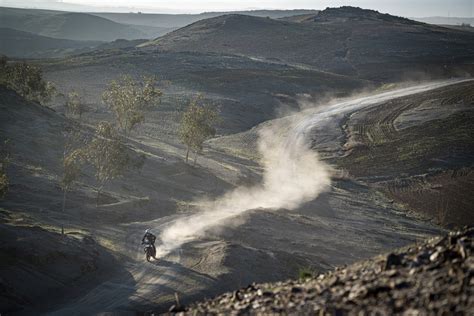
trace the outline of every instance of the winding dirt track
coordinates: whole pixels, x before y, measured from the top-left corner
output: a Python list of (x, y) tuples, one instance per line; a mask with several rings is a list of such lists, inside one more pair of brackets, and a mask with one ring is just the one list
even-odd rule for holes
[[(164, 307), (169, 306), (174, 302), (174, 292), (190, 298), (194, 296), (199, 297), (209, 286), (218, 287), (219, 281), (208, 275), (193, 269), (195, 261), (188, 259), (192, 256), (201, 258), (210, 255), (203, 245), (202, 253), (191, 254), (179, 249), (173, 251), (156, 262), (146, 263), (139, 243), (145, 229), (150, 227), (156, 231), (161, 231), (166, 226), (180, 218), (176, 215), (158, 219), (152, 222), (140, 223), (131, 223), (124, 227), (126, 237), (117, 242), (124, 248), (123, 265), (130, 274), (118, 276), (101, 284), (82, 297), (55, 311), (52, 315), (91, 315), (111, 312), (122, 315), (135, 314), (136, 310), (146, 310), (158, 306)], [(293, 129), (288, 138), (289, 142), (297, 141), (302, 137), (306, 138), (315, 131), (325, 136), (313, 141), (340, 146), (339, 140), (342, 133), (339, 124), (340, 120), (346, 115), (361, 108), (371, 107), (394, 98), (410, 95), (466, 81), (465, 79), (452, 80), (433, 82), (356, 99), (340, 102), (315, 110), (308, 110), (305, 115)], [(368, 229), (377, 229), (377, 225), (384, 225), (380, 214), (365, 212), (358, 215), (357, 222), (360, 227), (360, 234), (364, 234), (364, 226)], [(421, 228), (429, 225), (419, 222), (416, 227), (409, 223), (401, 230), (413, 235)], [(387, 221), (391, 220), (392, 213), (388, 212), (383, 215)], [(338, 222), (326, 223), (330, 226), (337, 226)], [(331, 220), (329, 216), (324, 221)]]

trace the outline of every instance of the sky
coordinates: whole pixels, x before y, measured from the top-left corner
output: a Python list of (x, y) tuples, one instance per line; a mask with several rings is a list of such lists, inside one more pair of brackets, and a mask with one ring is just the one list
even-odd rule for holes
[(323, 9), (327, 7), (338, 7), (344, 5), (356, 6), (364, 8), (373, 9), (390, 14), (409, 17), (443, 16), (460, 17), (473, 17), (474, 0), (348, 0), (344, 1), (338, 0), (263, 0), (259, 1), (251, 0), (169, 0), (165, 1), (161, 0), (0, 0), (0, 6), (49, 9), (71, 11), (81, 11), (85, 12), (98, 11), (120, 12), (173, 13), (196, 13), (214, 11), (252, 10), (257, 9)]

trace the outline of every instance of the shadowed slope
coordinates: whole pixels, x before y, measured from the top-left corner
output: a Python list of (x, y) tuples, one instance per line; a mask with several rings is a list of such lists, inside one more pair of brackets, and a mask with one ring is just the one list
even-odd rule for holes
[(0, 53), (10, 57), (21, 58), (41, 58), (62, 57), (67, 54), (85, 52), (93, 49), (102, 42), (88, 41), (77, 41), (64, 39), (60, 39), (43, 36), (7, 28), (0, 28), (0, 37), (1, 41), (0, 48)]
[(166, 28), (153, 27), (149, 26), (137, 26), (119, 23), (94, 15), (86, 13), (72, 13), (55, 11), (20, 9), (0, 7), (0, 27), (4, 27), (36, 34), (49, 37), (74, 40), (97, 41), (112, 41), (118, 39), (128, 39), (151, 38), (156, 37), (166, 32)]

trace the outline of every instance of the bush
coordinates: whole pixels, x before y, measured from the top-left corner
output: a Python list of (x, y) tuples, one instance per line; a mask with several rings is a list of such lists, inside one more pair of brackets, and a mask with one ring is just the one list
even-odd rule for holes
[(7, 57), (0, 57), (0, 85), (4, 85), (8, 88), (13, 90), (26, 99), (32, 101), (42, 104), (49, 102), (56, 93), (56, 90), (53, 84), (44, 80), (41, 68), (37, 66), (29, 64), (25, 62), (13, 63), (8, 62)]
[(8, 148), (9, 144), (9, 140), (3, 142), (2, 146), (0, 148), (0, 199), (6, 198), (5, 197), (9, 188), (9, 179), (6, 173), (7, 168), (10, 162), (10, 152)]
[(0, 170), (0, 199), (3, 199), (8, 191), (9, 187), (9, 180), (7, 176), (4, 171), (5, 170)]
[(78, 92), (76, 91), (72, 91), (67, 95), (67, 99), (65, 105), (66, 110), (66, 114), (71, 115), (75, 115), (79, 117), (80, 120), (81, 118), (83, 113), (87, 112), (87, 108)]
[(315, 276), (315, 272), (312, 268), (308, 267), (303, 267), (298, 270), (298, 277), (300, 280), (304, 280), (307, 279), (312, 278)]

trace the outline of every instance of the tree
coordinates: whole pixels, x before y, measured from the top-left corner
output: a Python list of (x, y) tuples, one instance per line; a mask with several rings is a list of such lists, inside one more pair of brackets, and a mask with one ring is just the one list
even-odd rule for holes
[(7, 168), (10, 162), (10, 152), (8, 148), (9, 142), (7, 139), (6, 141), (4, 141), (1, 148), (0, 149), (0, 199), (4, 199), (8, 191), (9, 187), (9, 179), (7, 175)]
[(44, 80), (41, 68), (37, 66), (29, 64), (25, 62), (17, 63), (8, 63), (8, 60), (4, 56), (0, 60), (0, 84), (1, 84), (13, 90), (26, 99), (32, 101), (37, 102), (44, 105), (49, 102), (56, 93), (56, 90), (53, 84)]
[(128, 148), (123, 144), (117, 131), (112, 124), (105, 122), (101, 122), (97, 127), (93, 139), (81, 149), (80, 154), (83, 158), (95, 168), (95, 176), (98, 184), (97, 193), (97, 205), (99, 200), (100, 194), (105, 184), (109, 181), (123, 175), (124, 173), (132, 164)]
[(65, 106), (66, 110), (66, 113), (79, 116), (79, 120), (81, 118), (83, 113), (87, 112), (87, 108), (84, 103), (78, 92), (73, 90), (68, 94)]
[[(63, 191), (63, 195), (62, 210), (63, 214), (65, 212), (66, 202), (66, 198), (68, 191), (70, 191), (75, 181), (77, 181), (81, 174), (81, 159), (80, 152), (77, 150), (64, 154), (63, 159), (63, 176), (61, 182), (61, 187)], [(64, 226), (62, 223), (61, 230), (62, 234), (64, 234)]]
[[(84, 158), (82, 148), (80, 146), (80, 132), (73, 127), (68, 127), (64, 133), (65, 138), (63, 156), (62, 162), (63, 164), (63, 176), (61, 180), (61, 187), (63, 191), (62, 212), (64, 215), (66, 204), (66, 200), (67, 194), (72, 188), (74, 184), (79, 178), (81, 174), (81, 167), (84, 161)], [(61, 233), (64, 234), (64, 223), (61, 226)]]
[(115, 114), (117, 122), (122, 132), (126, 135), (137, 125), (144, 121), (144, 110), (148, 108), (158, 101), (162, 94), (162, 93), (156, 86), (156, 79), (151, 77), (144, 77), (142, 82), (135, 81), (130, 75), (126, 75), (117, 80), (113, 80), (105, 91), (102, 96), (103, 101)]
[(179, 133), (180, 140), (187, 146), (186, 159), (186, 164), (188, 161), (189, 153), (191, 149), (195, 152), (194, 165), (196, 162), (197, 154), (202, 151), (202, 148), (204, 141), (215, 135), (216, 131), (213, 126), (217, 120), (218, 116), (217, 111), (207, 104), (203, 104), (203, 98), (199, 95), (191, 100), (186, 110), (183, 115), (181, 122)]

